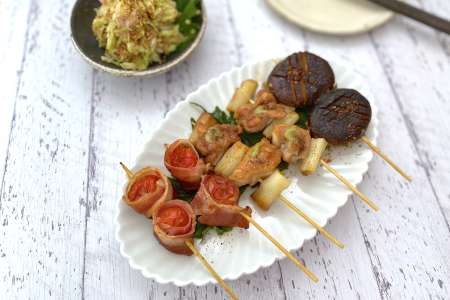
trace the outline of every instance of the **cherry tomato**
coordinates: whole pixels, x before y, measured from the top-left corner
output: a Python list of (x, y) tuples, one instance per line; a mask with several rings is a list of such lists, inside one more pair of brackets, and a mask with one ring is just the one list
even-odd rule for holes
[(234, 183), (227, 179), (221, 176), (213, 175), (209, 175), (206, 183), (208, 191), (217, 202), (224, 204), (234, 205), (239, 195), (239, 191), (237, 187)]
[(192, 148), (186, 145), (180, 144), (179, 146), (175, 148), (171, 155), (170, 160), (171, 160), (171, 164), (176, 167), (189, 168), (195, 167), (196, 164), (198, 159), (196, 154)]
[[(163, 224), (167, 225), (171, 227), (184, 227), (188, 225), (190, 221), (189, 215), (188, 215), (186, 211), (179, 207), (175, 206), (170, 206), (166, 207), (162, 207), (158, 213), (158, 221)], [(181, 234), (185, 233), (191, 229), (191, 228), (187, 227), (186, 232), (178, 233)]]
[(145, 194), (155, 192), (157, 185), (156, 187), (157, 182), (160, 178), (158, 176), (152, 175), (148, 175), (140, 178), (135, 181), (132, 186), (128, 194), (128, 198), (132, 201), (133, 201)]

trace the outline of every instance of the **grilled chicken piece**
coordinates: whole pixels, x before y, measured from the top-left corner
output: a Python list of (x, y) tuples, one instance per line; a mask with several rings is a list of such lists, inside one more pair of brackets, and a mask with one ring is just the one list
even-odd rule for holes
[(263, 138), (260, 142), (251, 147), (246, 153), (238, 167), (234, 171), (229, 178), (241, 186), (248, 184), (253, 185), (259, 181), (259, 180), (268, 176), (274, 171), (281, 161), (281, 151), (275, 146), (270, 143), (267, 139)]
[(277, 103), (273, 94), (266, 89), (263, 89), (257, 93), (255, 102), (242, 105), (237, 109), (234, 116), (240, 125), (248, 132), (257, 132), (261, 131), (275, 119), (280, 119), (285, 117), (290, 112), (294, 110), (293, 108)]
[(240, 140), (240, 136), (239, 136), (242, 132), (242, 128), (237, 125), (217, 124), (208, 128), (204, 134), (200, 137), (196, 143), (193, 143), (201, 155), (205, 157), (205, 162), (209, 163), (213, 166), (217, 164), (225, 152), (231, 145)]
[(212, 115), (207, 112), (203, 112), (197, 120), (195, 124), (195, 126), (189, 139), (190, 139), (191, 143), (196, 144), (199, 140), (206, 132), (209, 128), (219, 123), (216, 120)]
[(299, 160), (307, 157), (309, 151), (311, 140), (311, 138), (308, 130), (306, 130), (294, 125), (284, 125), (280, 124), (275, 126), (272, 135), (272, 142), (275, 146), (280, 147), (282, 154), (283, 160), (289, 163), (295, 163)]

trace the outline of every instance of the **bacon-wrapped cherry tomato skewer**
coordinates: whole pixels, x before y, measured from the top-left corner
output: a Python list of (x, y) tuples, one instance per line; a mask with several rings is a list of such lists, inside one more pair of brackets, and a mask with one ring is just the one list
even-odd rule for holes
[[(179, 200), (171, 200), (164, 203), (155, 209), (153, 215), (154, 232), (156, 237), (163, 246), (170, 251), (179, 254), (189, 255), (194, 254), (204, 266), (207, 271), (216, 279), (218, 283), (227, 293), (231, 299), (235, 300), (239, 299), (232, 290), (201, 254), (195, 246), (192, 239), (195, 229), (196, 222), (194, 213), (189, 203)], [(133, 173), (122, 163), (120, 163), (130, 180), (134, 177)]]
[(199, 216), (199, 221), (206, 224), (217, 226), (236, 226), (244, 228), (248, 228), (250, 222), (259, 231), (276, 247), (301, 269), (314, 283), (318, 281), (317, 277), (304, 265), (283, 246), (260, 225), (251, 217), (251, 210), (249, 207), (243, 208), (239, 207), (237, 203), (239, 196), (239, 190), (236, 184), (228, 178), (218, 175), (207, 175), (204, 176), (199, 190), (192, 203), (194, 209)]

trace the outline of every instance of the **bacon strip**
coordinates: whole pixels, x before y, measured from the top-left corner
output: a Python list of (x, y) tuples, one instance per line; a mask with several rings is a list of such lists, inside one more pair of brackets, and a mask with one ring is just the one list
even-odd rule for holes
[(178, 179), (186, 190), (194, 190), (199, 187), (202, 175), (207, 171), (207, 167), (190, 141), (185, 139), (179, 139), (167, 147), (165, 154), (164, 161), (166, 167), (173, 176)]
[(186, 246), (186, 241), (191, 241), (192, 243), (196, 225), (196, 221), (194, 212), (190, 204), (181, 200), (171, 200), (166, 202), (155, 210), (153, 217), (154, 234), (162, 246), (163, 246), (168, 250), (177, 254), (188, 255), (192, 255), (192, 251)]
[(137, 212), (146, 216), (151, 217), (155, 208), (173, 197), (173, 191), (172, 186), (167, 177), (161, 173), (160, 169), (149, 167), (145, 167), (138, 172), (130, 179), (123, 198), (124, 201)]
[(206, 175), (203, 178), (199, 189), (191, 204), (196, 214), (200, 216), (198, 220), (200, 223), (213, 226), (222, 226), (239, 227), (247, 229), (249, 225), (248, 221), (239, 213), (243, 212), (248, 215), (251, 216), (252, 211), (250, 207), (241, 208), (237, 204), (239, 197), (239, 189), (233, 182), (225, 177), (217, 175)]

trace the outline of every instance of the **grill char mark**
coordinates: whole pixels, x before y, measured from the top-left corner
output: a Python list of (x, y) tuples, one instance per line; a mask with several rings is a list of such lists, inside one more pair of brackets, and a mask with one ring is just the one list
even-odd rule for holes
[(268, 81), (270, 90), (275, 96), (279, 102), (289, 106), (300, 107), (310, 106), (314, 104), (320, 95), (333, 89), (335, 83), (333, 71), (328, 63), (323, 59), (311, 53), (305, 52), (298, 52), (289, 56), (275, 66), (270, 75)]
[(336, 89), (320, 97), (310, 117), (310, 128), (312, 137), (317, 138), (325, 138), (331, 144), (347, 144), (362, 137), (366, 130), (371, 119), (371, 109), (370, 104), (365, 97), (355, 90), (349, 89)]

